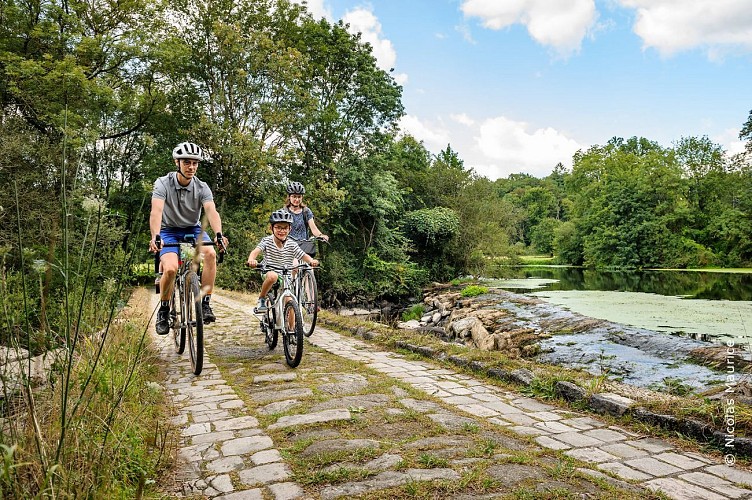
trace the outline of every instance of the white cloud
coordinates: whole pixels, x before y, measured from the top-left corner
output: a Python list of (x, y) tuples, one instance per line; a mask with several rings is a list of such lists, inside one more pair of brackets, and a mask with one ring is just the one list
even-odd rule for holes
[(490, 29), (499, 30), (518, 23), (526, 26), (530, 36), (542, 45), (551, 47), (562, 56), (568, 56), (580, 49), (582, 40), (594, 24), (597, 18), (594, 0), (518, 0), (510, 1), (488, 0), (464, 0), (460, 8), (466, 17), (477, 17), (482, 19), (483, 26)]
[(543, 128), (529, 132), (527, 123), (517, 122), (504, 117), (497, 117), (483, 121), (479, 128), (479, 134), (475, 139), (476, 145), (492, 165), (487, 165), (485, 169), (493, 168), (494, 172), (478, 172), (491, 178), (503, 177), (513, 172), (524, 172), (540, 177), (548, 175), (558, 162), (568, 167), (571, 166), (573, 153), (584, 147), (551, 127)]
[(290, 0), (294, 3), (301, 4), (306, 4), (308, 12), (316, 19), (324, 18), (330, 21), (333, 19), (331, 12), (329, 8), (325, 6), (324, 0)]
[(450, 142), (450, 134), (448, 130), (440, 124), (428, 123), (423, 122), (417, 117), (413, 115), (404, 115), (399, 122), (399, 127), (402, 132), (408, 133), (418, 140), (423, 142), (426, 148), (432, 152), (444, 149)]
[(450, 115), (450, 119), (445, 121), (439, 118), (432, 122), (426, 121), (412, 115), (406, 115), (400, 122), (400, 129), (421, 141), (432, 154), (436, 154), (449, 144), (463, 162), (466, 168), (472, 168), (479, 174), (494, 180), (515, 173), (526, 173), (538, 177), (544, 177), (550, 174), (556, 164), (560, 162), (567, 167), (571, 167), (573, 154), (578, 150), (587, 148), (550, 127), (529, 132), (527, 124), (500, 117), (482, 120), (473, 118), (464, 113)]
[[(372, 48), (372, 52), (379, 67), (388, 72), (392, 72), (396, 62), (397, 55), (392, 43), (389, 39), (384, 38), (381, 29), (381, 25), (378, 19), (371, 11), (364, 8), (358, 8), (354, 10), (349, 11), (344, 15), (342, 20), (349, 25), (348, 31), (354, 34), (361, 33), (361, 40), (370, 44)], [(399, 85), (405, 85), (408, 80), (408, 75), (404, 73), (391, 74)]]
[(739, 130), (731, 128), (716, 136), (711, 138), (712, 141), (722, 146), (730, 156), (745, 151), (745, 142), (739, 139)]
[(475, 120), (474, 120), (465, 113), (459, 114), (451, 114), (450, 117), (453, 120), (463, 125), (468, 126), (472, 126), (475, 124)]
[(619, 0), (621, 5), (628, 8), (636, 9), (637, 17), (633, 28), (635, 33), (642, 39), (644, 48), (656, 48), (663, 56), (669, 56), (677, 52), (700, 47), (706, 49), (708, 56), (712, 59), (720, 58), (726, 52), (737, 49), (752, 51), (752, 11), (748, 0)]

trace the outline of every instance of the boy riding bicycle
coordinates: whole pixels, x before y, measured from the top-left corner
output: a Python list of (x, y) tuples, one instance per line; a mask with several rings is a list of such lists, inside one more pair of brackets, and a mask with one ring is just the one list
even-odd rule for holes
[[(318, 266), (320, 262), (301, 250), (297, 243), (288, 237), (293, 219), (289, 212), (282, 210), (277, 210), (270, 215), (269, 220), (271, 235), (264, 237), (250, 253), (247, 262), (250, 267), (255, 268), (260, 264), (257, 260), (260, 253), (264, 255), (261, 265), (267, 264), (278, 267), (288, 268), (294, 266), (294, 259), (301, 260), (314, 267)], [(269, 271), (264, 276), (264, 280), (259, 295), (258, 304), (254, 311), (261, 314), (267, 310), (267, 294), (280, 277), (273, 271)]]

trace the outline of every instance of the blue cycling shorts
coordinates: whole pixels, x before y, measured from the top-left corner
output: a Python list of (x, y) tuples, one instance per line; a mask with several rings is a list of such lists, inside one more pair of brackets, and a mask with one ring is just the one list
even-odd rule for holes
[[(202, 230), (201, 226), (198, 225), (193, 227), (179, 228), (172, 227), (162, 228), (160, 231), (160, 236), (163, 243), (178, 243), (183, 241), (186, 236), (192, 236), (196, 239), (201, 234), (204, 242), (210, 242), (212, 241), (206, 232)], [(160, 257), (167, 253), (179, 253), (179, 247), (165, 247), (160, 250)]]

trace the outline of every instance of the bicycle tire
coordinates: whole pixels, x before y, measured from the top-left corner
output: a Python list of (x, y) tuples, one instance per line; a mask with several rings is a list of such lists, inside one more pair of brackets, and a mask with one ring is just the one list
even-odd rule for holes
[(317, 319), (318, 305), (318, 299), (316, 279), (313, 271), (309, 269), (300, 275), (299, 290), (299, 303), (303, 325), (304, 336), (310, 337), (314, 331)]
[[(170, 318), (173, 322), (172, 326), (173, 332), (173, 338), (177, 354), (183, 354), (186, 342), (186, 331), (185, 326), (186, 322), (185, 307), (185, 303), (183, 295), (183, 291), (176, 279), (176, 282), (173, 287), (173, 292), (171, 298), (170, 311), (176, 311), (176, 319)], [(175, 310), (175, 303), (176, 295), (178, 296), (179, 310)]]
[(275, 310), (273, 304), (270, 304), (264, 319), (266, 328), (265, 329), (265, 341), (270, 351), (275, 349), (277, 345), (278, 341), (278, 332), (276, 329), (276, 317)]
[[(296, 300), (290, 299), (285, 305), (283, 319), (284, 331), (283, 329), (282, 337), (286, 361), (291, 368), (297, 367), (302, 359), (303, 349), (303, 325), (299, 306)], [(292, 324), (289, 323), (292, 319)]]
[(203, 319), (199, 279), (195, 272), (191, 272), (186, 276), (185, 287), (185, 303), (188, 319), (186, 324), (187, 338), (191, 362), (192, 370), (195, 375), (199, 375), (203, 367)]

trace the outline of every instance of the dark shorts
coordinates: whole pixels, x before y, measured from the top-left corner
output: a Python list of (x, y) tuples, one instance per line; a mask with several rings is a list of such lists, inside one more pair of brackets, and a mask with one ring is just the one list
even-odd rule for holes
[[(203, 231), (200, 225), (194, 227), (180, 228), (169, 227), (160, 229), (160, 236), (163, 243), (178, 243), (184, 240), (185, 236), (192, 236), (197, 239), (201, 233), (204, 242), (212, 242), (207, 233)], [(179, 253), (179, 247), (167, 247), (160, 250), (160, 257), (167, 253)]]

